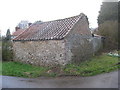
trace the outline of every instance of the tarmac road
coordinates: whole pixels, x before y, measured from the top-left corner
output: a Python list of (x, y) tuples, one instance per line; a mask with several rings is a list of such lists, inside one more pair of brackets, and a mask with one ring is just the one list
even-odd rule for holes
[(50, 78), (46, 77), (32, 78), (31, 79), (27, 78), (12, 77), (10, 76), (0, 76), (1, 79), (2, 77), (2, 88), (118, 88), (118, 71), (115, 71), (113, 72), (102, 74), (96, 76), (84, 77), (80, 77), (70, 76), (64, 77)]

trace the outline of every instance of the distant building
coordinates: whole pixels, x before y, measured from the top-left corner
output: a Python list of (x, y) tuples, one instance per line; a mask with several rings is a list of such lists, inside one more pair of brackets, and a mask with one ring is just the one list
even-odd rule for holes
[(26, 29), (33, 23), (31, 23), (27, 21), (21, 21), (15, 28), (15, 33), (14, 31), (12, 35), (12, 39), (13, 39), (18, 36), (23, 32), (26, 30), (24, 29)]
[(18, 25), (17, 27), (21, 28), (19, 29), (24, 29), (29, 27), (29, 22), (27, 21), (21, 21)]

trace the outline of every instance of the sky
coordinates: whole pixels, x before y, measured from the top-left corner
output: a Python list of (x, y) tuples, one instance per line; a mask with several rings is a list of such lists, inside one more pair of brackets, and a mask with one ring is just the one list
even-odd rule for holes
[(83, 13), (87, 15), (90, 25), (89, 27), (92, 28), (96, 28), (98, 26), (97, 23), (97, 19), (100, 9), (101, 3), (102, 5), (102, 0), (0, 0), (0, 30), (2, 31), (2, 35), (5, 35), (8, 28), (9, 30), (10, 28), (11, 33), (15, 31), (15, 28), (21, 20), (27, 20), (33, 23), (36, 21), (40, 20), (43, 21), (49, 21), (54, 20), (61, 19), (73, 16), (78, 15), (81, 13)]

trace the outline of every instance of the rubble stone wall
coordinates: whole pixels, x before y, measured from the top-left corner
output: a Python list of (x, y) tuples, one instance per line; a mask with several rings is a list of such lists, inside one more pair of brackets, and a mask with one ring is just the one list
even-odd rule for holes
[(65, 45), (64, 40), (49, 40), (45, 41), (31, 41), (19, 42), (15, 42), (13, 43), (14, 55), (14, 57), (15, 55), (14, 60), (24, 62), (26, 63), (40, 66), (40, 65), (44, 66), (48, 66), (51, 65), (49, 66), (56, 64), (56, 65), (58, 64), (63, 65), (67, 63), (67, 61), (65, 59)]
[(89, 26), (87, 21), (85, 17), (82, 18), (84, 19), (79, 20), (78, 23), (77, 22), (73, 28), (66, 37), (65, 40), (66, 44), (65, 42), (66, 53), (66, 57), (69, 61), (71, 59), (72, 62), (74, 62), (78, 63), (82, 61), (86, 60), (93, 56), (94, 52), (93, 49), (93, 45), (91, 41), (93, 37), (92, 36), (90, 30), (88, 26)]

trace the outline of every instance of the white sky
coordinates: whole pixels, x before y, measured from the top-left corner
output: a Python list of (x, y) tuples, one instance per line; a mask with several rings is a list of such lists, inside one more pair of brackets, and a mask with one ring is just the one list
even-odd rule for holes
[(100, 9), (100, 5), (102, 4), (102, 0), (0, 0), (0, 30), (2, 31), (2, 35), (5, 35), (8, 28), (11, 30), (11, 34), (14, 30), (15, 26), (22, 20), (27, 20), (33, 23), (34, 22), (39, 20), (46, 21), (54, 20), (59, 19), (65, 18), (73, 16), (78, 15), (81, 13), (87, 14), (90, 25), (90, 29), (91, 27), (93, 28), (97, 27), (97, 21), (98, 13)]

